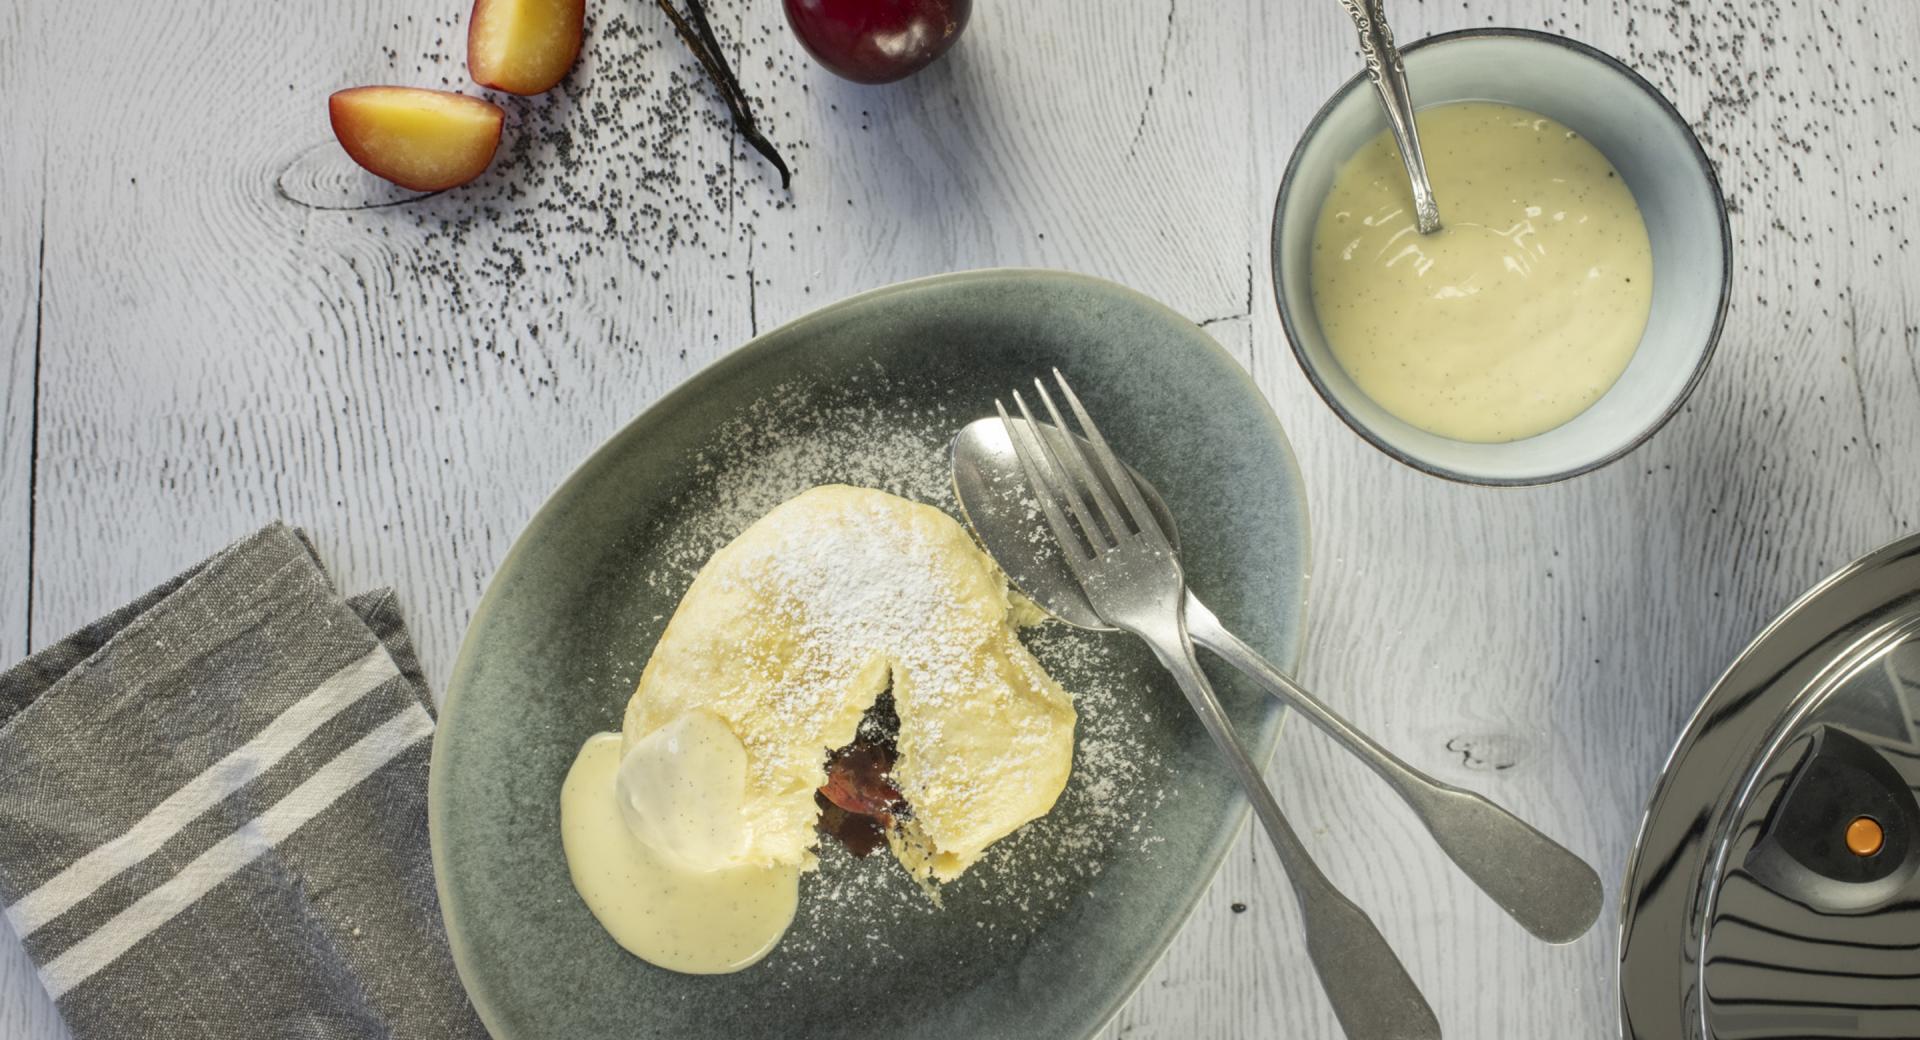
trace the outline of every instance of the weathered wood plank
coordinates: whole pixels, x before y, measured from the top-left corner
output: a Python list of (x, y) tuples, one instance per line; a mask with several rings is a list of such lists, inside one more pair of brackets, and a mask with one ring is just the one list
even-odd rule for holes
[[(709, 200), (702, 166), (725, 165), (725, 134), (683, 131), (683, 148), (660, 160), (637, 138), (604, 155), (565, 155), (588, 117), (572, 98), (530, 105), (516, 118), (514, 152), (477, 188), (391, 208), (317, 209), (293, 201), (282, 173), (330, 144), (323, 99), (333, 87), (359, 81), (460, 75), (461, 56), (443, 43), (455, 30), (402, 17), (398, 4), (361, 4), (247, 16), (193, 15), (182, 29), (210, 52), (248, 54), (248, 62), (215, 62), (179, 91), (147, 90), (146, 34), (115, 32), (96, 41), (82, 95), (122, 97), (98, 133), (61, 141), (60, 164), (73, 170), (49, 200), (54, 222), (75, 230), (48, 243), (39, 621), (54, 630), (78, 624), (277, 515), (308, 526), (345, 588), (397, 584), (433, 677), (444, 678), (468, 612), (517, 529), (567, 470), (648, 401), (749, 333), (743, 258), (727, 251), (728, 199)], [(679, 233), (712, 239), (665, 250), (631, 212), (610, 240), (569, 226), (579, 195), (624, 191), (628, 207), (660, 206)], [(614, 82), (684, 73), (678, 51), (634, 53), (624, 37), (610, 59), (628, 63)], [(424, 76), (388, 66), (382, 51), (441, 55)], [(372, 180), (347, 167), (332, 175), (349, 201)], [(196, 148), (168, 148), (141, 129), (161, 125)], [(89, 16), (71, 8), (51, 35), (81, 31)], [(50, 104), (63, 105), (72, 84), (52, 82)], [(607, 67), (590, 54), (585, 83)]]
[[(35, 536), (33, 489), (40, 346), (41, 251), (45, 236), (47, 173), (44, 149), (47, 114), (20, 100), (35, 95), (34, 85), (44, 66), (45, 50), (37, 46), (41, 13), (31, 0), (23, 0), (0, 10), (0, 99), (0, 164), (0, 657), (8, 664), (28, 650), (30, 633), (36, 643), (46, 641), (46, 632), (31, 632), (32, 553)], [(39, 984), (33, 967), (10, 927), (0, 917), (0, 1036), (53, 1040), (66, 1034), (56, 1009)]]
[[(0, 105), (0, 140), (6, 141), (6, 157), (0, 164), (0, 545), (0, 655), (10, 661), (27, 650), (31, 590), (32, 486), (39, 348), (42, 250), (45, 239), (45, 168), (42, 147), (44, 123), (24, 105)], [(0, 15), (0, 96), (17, 98), (26, 93), (39, 60), (21, 44), (33, 23), (28, 7), (17, 3)]]
[(962, 45), (921, 76), (886, 88), (861, 87), (835, 80), (797, 54), (775, 4), (747, 8), (761, 22), (743, 35), (779, 45), (772, 69), (748, 61), (749, 85), (763, 96), (792, 97), (795, 80), (807, 87), (793, 109), (777, 106), (810, 144), (800, 152), (795, 206), (766, 213), (756, 225), (760, 311), (786, 319), (861, 289), (945, 271), (986, 266), (1060, 267), (1105, 277), (1146, 291), (1199, 321), (1247, 314), (1252, 278), (1238, 244), (1246, 238), (1249, 170), (1243, 160), (1245, 49), (1221, 45), (1238, 37), (1241, 14), (1233, 5), (1114, 4), (1073, 0), (1018, 15), (980, 12)]

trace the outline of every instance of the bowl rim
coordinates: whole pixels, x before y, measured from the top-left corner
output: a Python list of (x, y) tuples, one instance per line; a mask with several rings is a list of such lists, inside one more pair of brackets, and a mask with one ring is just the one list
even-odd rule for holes
[(1732, 247), (1728, 210), (1720, 180), (1691, 125), (1659, 89), (1627, 63), (1586, 43), (1565, 36), (1521, 27), (1478, 27), (1430, 35), (1401, 48), (1403, 54), (1461, 41), (1509, 38), (1556, 46), (1617, 72), (1653, 100), (1670, 121), (1681, 129), (1692, 159), (1711, 190), (1720, 231), (1720, 290), (1712, 325), (1691, 374), (1664, 409), (1642, 429), (1602, 456), (1571, 468), (1536, 475), (1503, 477), (1466, 473), (1421, 458), (1392, 445), (1346, 408), (1327, 384), (1302, 347), (1298, 324), (1284, 287), (1277, 252), (1281, 223), (1307, 146), (1318, 133), (1336, 105), (1367, 82), (1368, 72), (1358, 72), (1334, 91), (1313, 116), (1294, 147), (1278, 189), (1269, 236), (1269, 270), (1276, 302), (1291, 353), (1320, 398), (1346, 425), (1381, 453), (1418, 471), (1458, 483), (1490, 487), (1529, 487), (1559, 482), (1596, 470), (1620, 459), (1640, 447), (1677, 414), (1700, 383), (1717, 349), (1729, 307), (1732, 281)]

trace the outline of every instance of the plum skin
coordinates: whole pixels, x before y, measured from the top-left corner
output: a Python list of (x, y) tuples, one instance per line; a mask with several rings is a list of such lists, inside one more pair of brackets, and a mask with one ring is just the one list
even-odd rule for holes
[(943, 55), (964, 31), (971, 12), (972, 0), (782, 0), (789, 25), (809, 55), (830, 71), (851, 81), (870, 85), (895, 81), (917, 72)]

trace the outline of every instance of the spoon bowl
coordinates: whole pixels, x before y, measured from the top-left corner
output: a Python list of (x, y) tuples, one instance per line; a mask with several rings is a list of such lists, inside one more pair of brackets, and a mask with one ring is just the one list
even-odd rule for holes
[[(1045, 525), (1023, 475), (1006, 425), (997, 417), (973, 421), (953, 437), (950, 447), (954, 491), (964, 519), (1016, 590), (1052, 616), (1077, 628), (1114, 632), (1115, 628), (1100, 620)], [(1145, 478), (1128, 466), (1133, 481), (1170, 542), (1177, 550), (1179, 541), (1176, 525), (1164, 500)], [(1025, 427), (1023, 419), (1010, 419), (1012, 423)]]

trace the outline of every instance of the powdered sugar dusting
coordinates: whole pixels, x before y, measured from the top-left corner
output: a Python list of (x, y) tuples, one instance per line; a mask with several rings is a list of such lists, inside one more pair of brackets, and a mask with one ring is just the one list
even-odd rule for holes
[[(1014, 757), (1021, 762), (1042, 762), (1050, 747), (1056, 761), (1064, 731), (1050, 722), (1044, 678), (1034, 677), (1031, 702), (993, 670), (1010, 637), (996, 574), (978, 564), (962, 534), (927, 510), (899, 508), (898, 499), (805, 496), (775, 510), (790, 522), (756, 526), (753, 535), (728, 550), (729, 565), (702, 572), (709, 588), (756, 604), (756, 623), (787, 633), (767, 660), (745, 658), (782, 717), (795, 722), (843, 716), (849, 694), (871, 698), (890, 673), (904, 725), (938, 748), (946, 722), (979, 697), (1000, 697), (1022, 705), (1013, 718), (1038, 723), (1042, 740)], [(922, 805), (918, 794), (933, 787), (967, 805), (978, 801), (971, 775), (937, 756), (904, 759), (896, 778), (909, 801)], [(819, 768), (822, 747), (784, 747), (776, 736), (771, 744), (751, 740), (761, 785), (778, 790), (782, 780)]]

